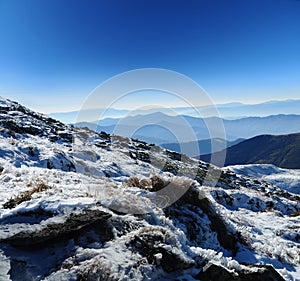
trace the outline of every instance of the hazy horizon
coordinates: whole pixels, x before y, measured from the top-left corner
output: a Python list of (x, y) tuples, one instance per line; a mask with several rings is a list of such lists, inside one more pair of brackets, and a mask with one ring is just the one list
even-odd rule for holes
[[(111, 118), (122, 118), (126, 116), (144, 115), (157, 112), (161, 112), (170, 115), (185, 115), (197, 117), (219, 117), (227, 119), (237, 119), (247, 117), (261, 117), (280, 114), (300, 114), (300, 100), (271, 100), (263, 103), (249, 104), (234, 102), (196, 107), (164, 107), (152, 106), (130, 109), (123, 108), (121, 109), (110, 107), (108, 109), (100, 108), (82, 109), (86, 113), (84, 119), (78, 120), (77, 116), (80, 110), (67, 112), (54, 112), (47, 115), (66, 123), (87, 122), (97, 122), (98, 119)], [(212, 107), (217, 110), (217, 115), (215, 110), (211, 110)]]
[[(217, 106), (238, 105), (257, 105), (270, 103), (275, 102), (287, 102), (300, 101), (300, 99), (269, 99), (271, 100), (266, 100), (259, 102), (251, 103), (250, 101), (249, 103), (235, 100), (222, 103), (217, 103), (213, 105), (207, 105), (193, 106), (196, 107), (206, 107)], [(41, 112), (41, 113), (49, 115), (53, 114), (64, 113), (72, 113), (77, 112), (82, 109), (79, 107), (74, 110), (70, 111), (66, 111), (48, 112)], [(166, 109), (171, 108), (169, 109), (178, 108), (187, 108), (189, 107), (179, 106), (154, 106), (149, 108), (150, 109), (160, 109), (158, 108)], [(121, 107), (118, 106), (114, 107), (110, 107), (111, 109), (116, 110), (126, 110), (130, 111), (131, 110), (135, 110), (135, 108), (131, 106), (132, 107)], [(99, 107), (89, 108), (89, 110), (106, 109)], [(139, 109), (142, 110), (148, 110), (146, 109)]]

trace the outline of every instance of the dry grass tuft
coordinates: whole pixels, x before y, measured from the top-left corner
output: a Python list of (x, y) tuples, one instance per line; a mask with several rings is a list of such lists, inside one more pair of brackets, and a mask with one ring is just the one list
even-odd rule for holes
[(135, 187), (146, 190), (150, 190), (150, 191), (154, 192), (158, 191), (162, 189), (170, 183), (167, 181), (166, 181), (157, 175), (153, 175), (153, 176), (147, 179), (146, 178), (140, 179), (137, 177), (131, 177), (124, 183), (129, 187)]
[(22, 202), (29, 201), (32, 199), (32, 195), (35, 193), (41, 192), (47, 190), (51, 188), (51, 187), (42, 181), (37, 181), (34, 185), (30, 184), (31, 189), (27, 191), (21, 193), (15, 197), (10, 199), (5, 203), (3, 204), (3, 208), (7, 209), (11, 209), (22, 203)]
[(296, 211), (288, 216), (292, 217), (295, 217), (300, 216), (300, 211)]

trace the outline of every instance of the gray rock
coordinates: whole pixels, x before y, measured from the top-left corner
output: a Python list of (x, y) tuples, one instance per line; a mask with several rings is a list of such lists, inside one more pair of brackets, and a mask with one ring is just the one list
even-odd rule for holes
[(39, 230), (34, 232), (28, 231), (24, 232), (24, 231), (18, 233), (8, 238), (1, 241), (0, 242), (7, 242), (13, 245), (18, 246), (26, 246), (43, 243), (47, 241), (66, 236), (75, 232), (83, 228), (91, 225), (100, 221), (104, 221), (111, 217), (111, 215), (105, 212), (95, 209), (97, 210), (85, 210), (80, 213), (73, 213), (67, 218), (65, 222), (61, 223), (54, 223), (46, 225), (45, 228)]
[[(196, 277), (198, 280), (205, 281), (284, 281), (283, 277), (270, 265), (248, 265), (249, 270), (245, 270), (236, 273), (232, 273), (222, 266), (211, 263), (208, 263), (203, 269)], [(255, 271), (249, 269), (251, 268)]]

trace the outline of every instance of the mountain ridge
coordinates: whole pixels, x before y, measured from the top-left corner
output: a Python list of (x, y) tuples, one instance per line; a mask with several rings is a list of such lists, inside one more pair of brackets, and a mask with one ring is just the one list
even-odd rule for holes
[[(188, 142), (198, 140), (210, 139), (212, 137), (208, 128), (213, 129), (214, 133), (213, 138), (224, 138), (229, 141), (233, 141), (240, 138), (248, 139), (257, 135), (266, 134), (281, 135), (283, 134), (296, 133), (300, 131), (300, 115), (292, 114), (288, 115), (282, 114), (274, 115), (263, 117), (249, 117), (233, 120), (221, 119), (217, 117), (199, 118), (183, 115), (172, 116), (159, 113), (160, 114), (142, 115), (120, 119), (108, 119), (101, 120), (98, 124), (94, 123), (90, 124), (88, 122), (76, 124), (86, 126), (97, 131), (105, 131), (109, 133), (115, 133), (129, 137), (128, 133), (139, 129), (139, 135), (144, 137), (145, 141), (149, 137), (156, 136), (157, 126), (164, 128), (170, 132), (178, 132), (180, 127), (183, 126), (185, 130), (189, 130), (189, 134), (184, 134), (180, 137), (182, 142)], [(160, 133), (160, 137), (166, 143), (173, 143), (177, 141), (175, 138), (169, 138)], [(221, 129), (223, 123), (224, 130)], [(195, 135), (190, 135), (193, 131)], [(125, 128), (132, 128), (132, 130)], [(132, 137), (135, 137), (133, 133)]]
[[(103, 117), (124, 117), (128, 114), (132, 113), (145, 115), (151, 112), (162, 111), (166, 113), (171, 112), (177, 115), (188, 115), (197, 116), (200, 114), (194, 111), (199, 109), (203, 117), (212, 117), (211, 107), (216, 107), (221, 117), (226, 119), (227, 118), (234, 119), (242, 117), (255, 116), (265, 116), (277, 114), (278, 112), (284, 114), (300, 114), (299, 107), (300, 109), (300, 100), (274, 100), (255, 104), (248, 104), (237, 102), (233, 102), (225, 104), (218, 104), (211, 106), (204, 106), (191, 108), (187, 107), (162, 108), (158, 109), (142, 110), (136, 110), (132, 111), (127, 109), (110, 109)], [(76, 111), (57, 113), (50, 113), (49, 116), (59, 119), (67, 123), (77, 123), (76, 118), (80, 110)], [(89, 110), (90, 112), (90, 120), (79, 120), (82, 121), (86, 121), (90, 122), (95, 120), (94, 116), (100, 117), (107, 109), (91, 109), (85, 110), (86, 116)], [(244, 116), (246, 112), (248, 116)]]
[[(183, 153), (190, 157), (195, 157), (196, 155), (195, 156), (196, 151), (200, 152), (202, 155), (211, 153), (212, 148), (214, 148), (216, 152), (221, 150), (225, 147), (230, 147), (234, 145), (243, 141), (245, 140), (243, 139), (238, 139), (234, 141), (227, 141), (223, 139), (217, 138), (216, 139), (198, 140), (200, 141), (185, 143), (179, 144), (178, 142), (176, 143), (165, 143), (161, 144), (162, 147), (173, 151)], [(184, 152), (182, 149), (180, 148), (184, 148)], [(197, 147), (199, 148), (197, 151)]]
[[(273, 164), (281, 168), (300, 169), (300, 132), (295, 134), (290, 134), (274, 136), (275, 135), (262, 135), (240, 142), (240, 143), (226, 149), (226, 155), (225, 166), (231, 165), (248, 164)], [(211, 154), (206, 155), (201, 155), (200, 159), (207, 161), (211, 158)], [(221, 154), (221, 152), (217, 152), (213, 154), (216, 160)]]

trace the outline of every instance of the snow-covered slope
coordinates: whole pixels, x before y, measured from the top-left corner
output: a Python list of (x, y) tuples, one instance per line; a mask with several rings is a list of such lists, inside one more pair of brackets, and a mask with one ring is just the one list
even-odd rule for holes
[(285, 169), (277, 167), (273, 165), (267, 164), (251, 164), (249, 165), (242, 165), (228, 166), (228, 168), (238, 174), (252, 177), (261, 179), (266, 181), (278, 187), (294, 193), (300, 194), (300, 169)]
[[(101, 133), (97, 134), (86, 129), (74, 128), (29, 110), (13, 102), (0, 98), (0, 280), (198, 280), (300, 280), (300, 197), (262, 180), (238, 175), (229, 170), (220, 170), (205, 163), (135, 140)], [(208, 169), (221, 176), (216, 186), (208, 184), (213, 181), (208, 174)]]

